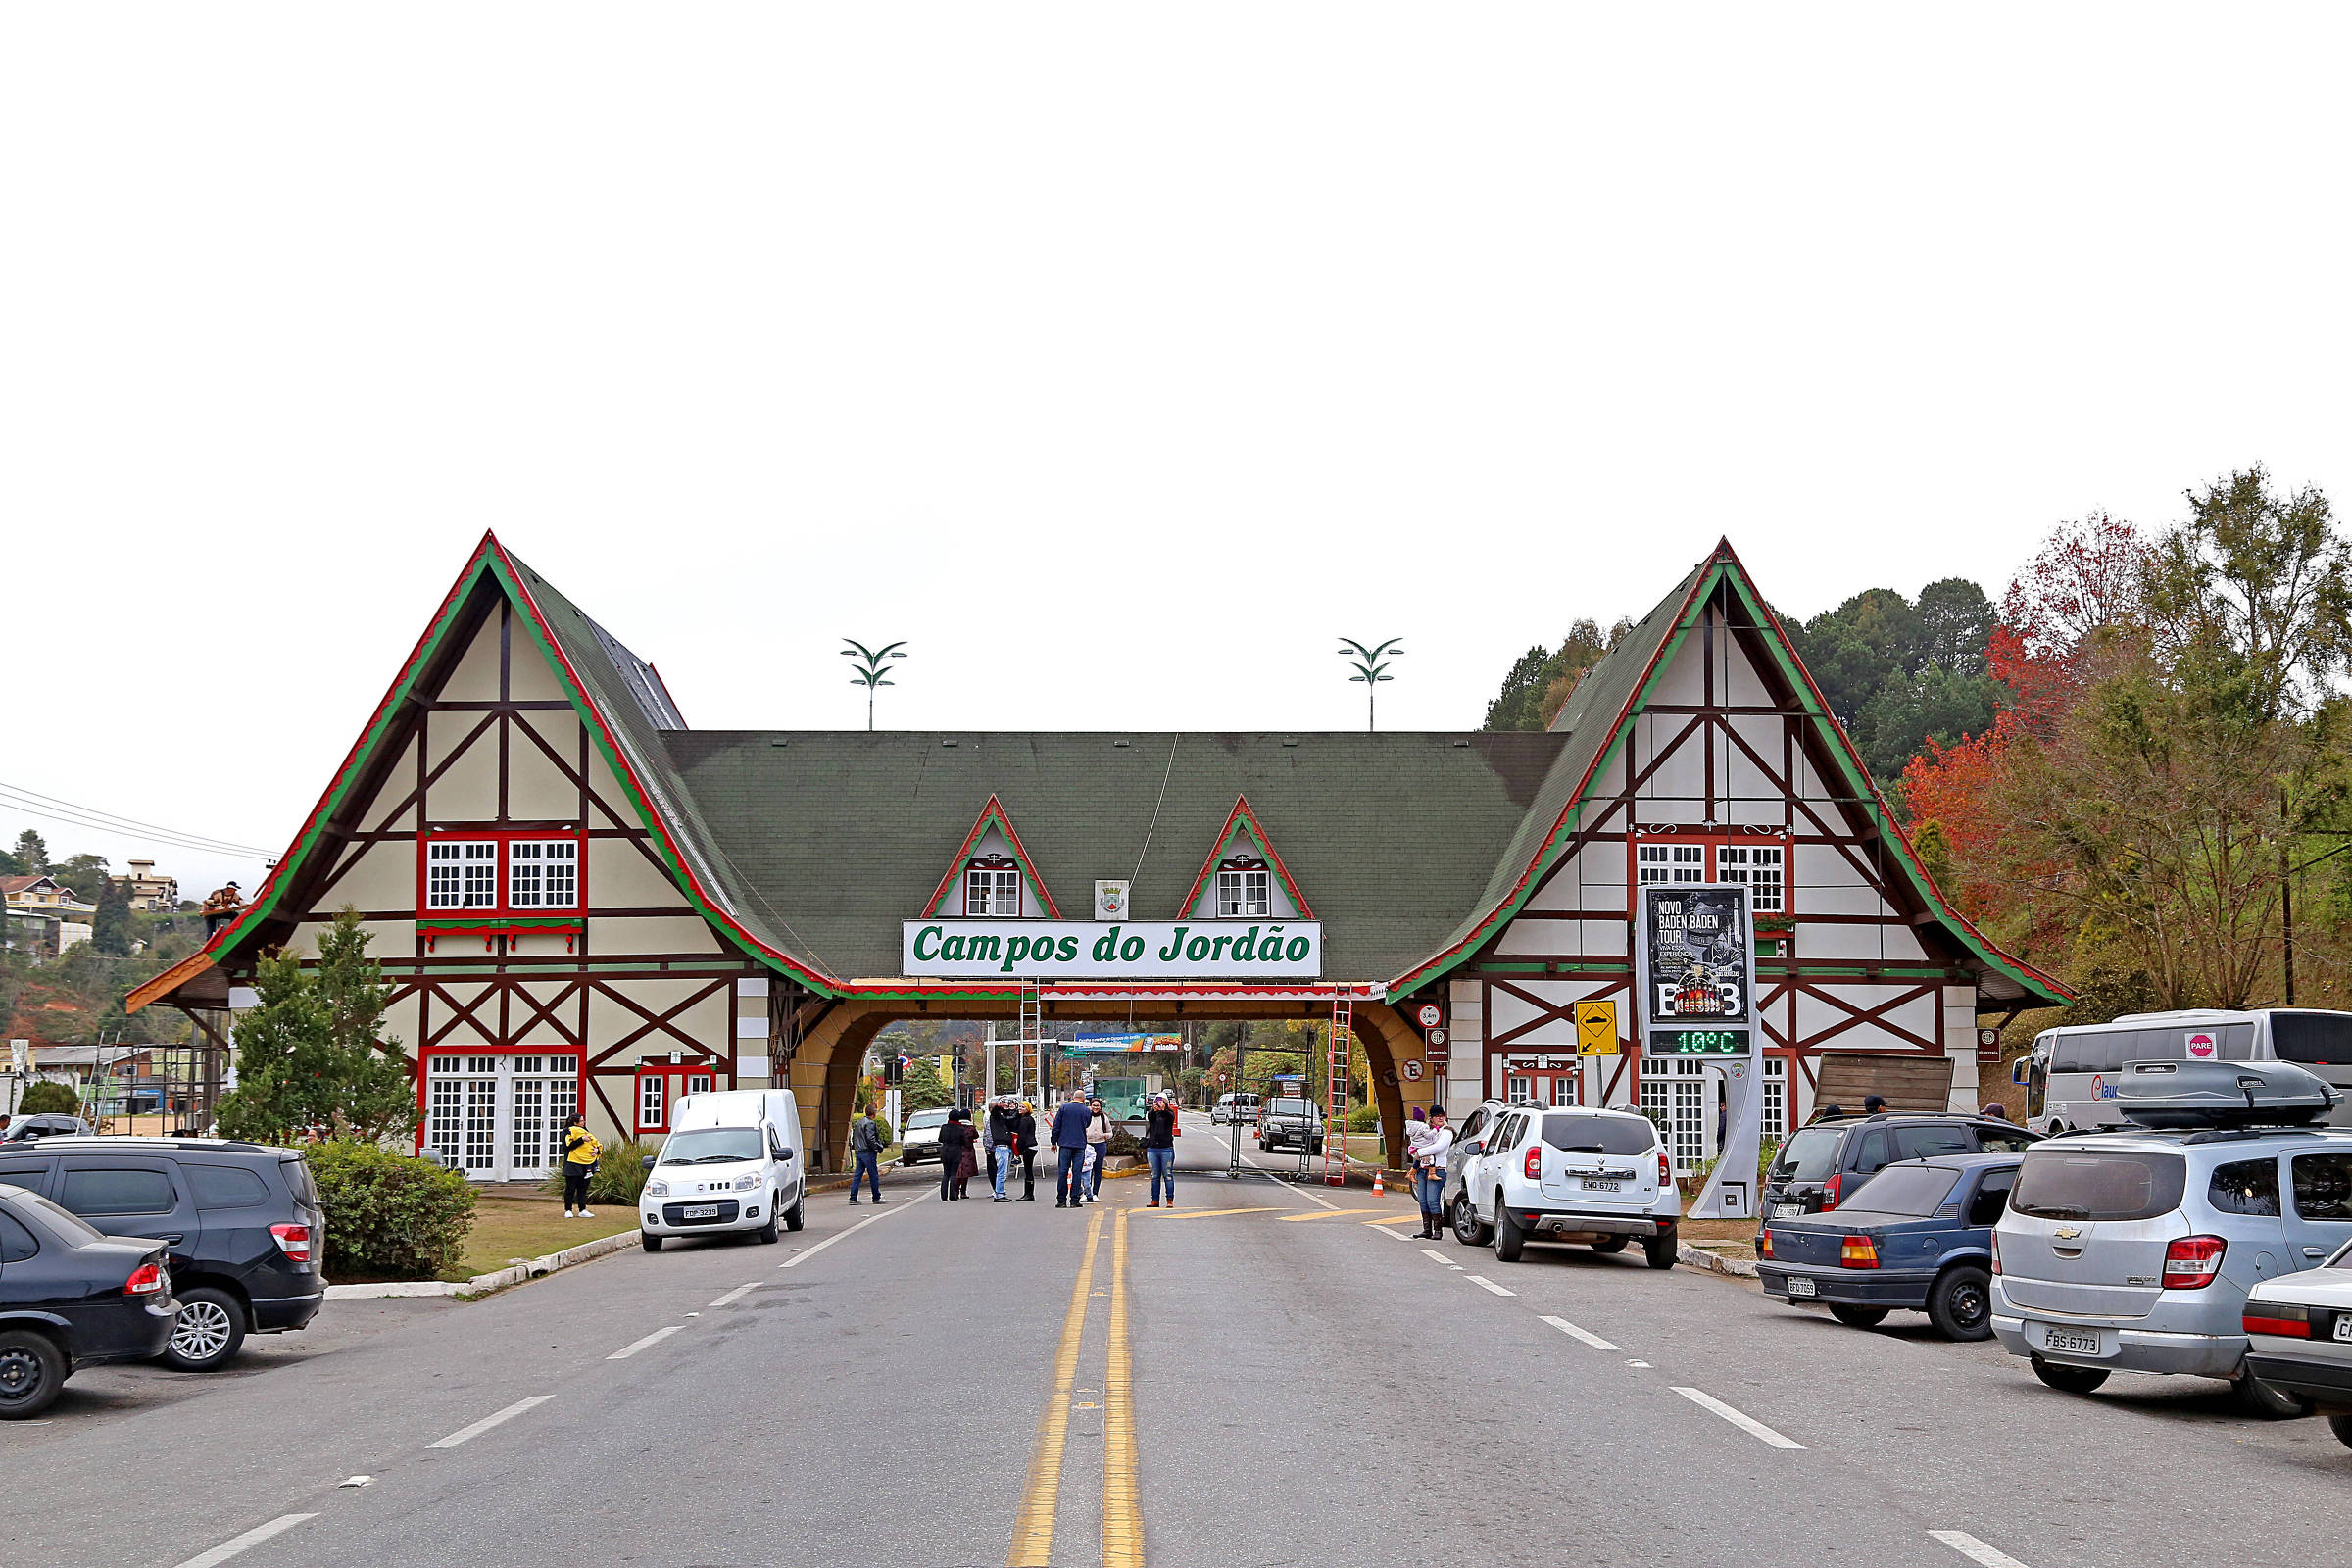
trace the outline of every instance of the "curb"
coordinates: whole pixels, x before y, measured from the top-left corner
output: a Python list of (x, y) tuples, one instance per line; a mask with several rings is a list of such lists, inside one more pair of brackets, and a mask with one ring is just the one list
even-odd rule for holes
[(327, 1286), (325, 1295), (328, 1299), (425, 1298), (470, 1298), (516, 1285), (551, 1272), (606, 1256), (637, 1243), (636, 1231), (629, 1230), (528, 1260), (519, 1260), (506, 1268), (476, 1275), (466, 1281), (400, 1281)]
[(1678, 1262), (1700, 1268), (1726, 1277), (1753, 1279), (1759, 1277), (1757, 1264), (1748, 1260), (1723, 1257), (1687, 1242), (1679, 1242), (1678, 1247)]

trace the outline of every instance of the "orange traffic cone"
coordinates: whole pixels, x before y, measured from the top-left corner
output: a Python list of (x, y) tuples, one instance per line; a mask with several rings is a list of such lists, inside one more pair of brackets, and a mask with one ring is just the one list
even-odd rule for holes
[(1376, 1167), (1372, 1190), (1374, 1195), (1378, 1196), (1386, 1194), (1381, 1170)]

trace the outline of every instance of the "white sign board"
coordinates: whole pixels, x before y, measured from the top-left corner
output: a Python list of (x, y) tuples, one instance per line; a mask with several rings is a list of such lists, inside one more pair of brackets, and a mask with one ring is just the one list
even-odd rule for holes
[(1128, 916), (1130, 885), (1127, 880), (1098, 880), (1095, 884), (1095, 919), (1099, 922), (1121, 921)]
[(1288, 980), (1320, 978), (1323, 958), (1319, 921), (1087, 922), (952, 918), (903, 922), (903, 973), (911, 977), (1190, 980), (1195, 979)]

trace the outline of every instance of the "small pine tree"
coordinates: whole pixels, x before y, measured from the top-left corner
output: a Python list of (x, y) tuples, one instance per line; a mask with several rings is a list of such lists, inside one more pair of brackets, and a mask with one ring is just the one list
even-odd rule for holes
[(408, 1137), (416, 1127), (415, 1088), (404, 1063), (386, 1053), (399, 1043), (379, 1035), (388, 996), (379, 965), (365, 955), (370, 937), (361, 929), (358, 911), (346, 907), (320, 939), (315, 970), (281, 952), (264, 956), (257, 968), (256, 983), (262, 1002), (237, 1028), (238, 1088), (222, 1100), (218, 1120), (223, 1136), (288, 1144), (304, 1129), (319, 1128), (372, 1142)]
[(110, 878), (100, 883), (90, 945), (96, 953), (126, 957), (130, 953), (130, 909), (127, 892), (122, 885)]

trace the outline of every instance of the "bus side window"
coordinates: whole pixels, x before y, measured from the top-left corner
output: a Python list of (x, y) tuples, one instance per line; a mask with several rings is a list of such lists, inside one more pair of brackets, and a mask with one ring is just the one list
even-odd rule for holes
[(2220, 1059), (2227, 1061), (2243, 1061), (2253, 1059), (2255, 1029), (2252, 1023), (2234, 1023), (2221, 1026), (2214, 1031), (2218, 1037), (2218, 1053)]

